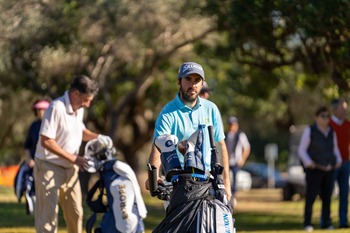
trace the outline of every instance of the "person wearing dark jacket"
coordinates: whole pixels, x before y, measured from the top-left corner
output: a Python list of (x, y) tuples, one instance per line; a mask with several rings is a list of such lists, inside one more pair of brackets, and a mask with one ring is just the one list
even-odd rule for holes
[(32, 123), (29, 128), (27, 136), (24, 144), (25, 154), (26, 155), (25, 160), (28, 165), (31, 169), (34, 165), (34, 159), (36, 147), (39, 137), (39, 133), (41, 125), (42, 118), (44, 114), (50, 103), (48, 100), (44, 99), (40, 99), (40, 100), (35, 101), (32, 108), (36, 117), (36, 118)]
[(330, 117), (329, 110), (325, 107), (319, 107), (315, 114), (315, 123), (304, 129), (298, 149), (299, 156), (305, 169), (306, 181), (306, 191), (304, 215), (304, 229), (309, 232), (313, 231), (313, 227), (311, 223), (313, 204), (318, 194), (320, 197), (322, 202), (321, 225), (321, 229), (334, 229), (331, 222), (330, 213), (330, 206), (333, 184), (334, 169), (339, 167), (342, 161), (340, 153), (338, 148), (336, 135), (329, 125)]

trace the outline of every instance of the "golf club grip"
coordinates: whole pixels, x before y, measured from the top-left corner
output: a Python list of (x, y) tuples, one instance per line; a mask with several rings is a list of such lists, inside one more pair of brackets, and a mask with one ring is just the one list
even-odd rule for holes
[(213, 126), (211, 125), (209, 125), (208, 128), (209, 135), (210, 143), (211, 148), (215, 148), (214, 138), (213, 133)]
[(152, 193), (156, 192), (158, 188), (157, 177), (157, 171), (156, 167), (148, 163), (147, 165), (148, 167), (148, 172), (149, 184), (150, 192)]

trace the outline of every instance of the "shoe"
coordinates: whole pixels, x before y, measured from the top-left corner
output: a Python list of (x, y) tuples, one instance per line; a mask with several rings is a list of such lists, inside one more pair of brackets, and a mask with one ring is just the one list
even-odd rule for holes
[(312, 232), (314, 230), (313, 226), (309, 225), (307, 226), (305, 226), (304, 229), (306, 232)]
[(334, 230), (335, 229), (333, 225), (330, 225), (326, 227), (322, 227), (322, 229), (329, 230)]
[(345, 225), (343, 226), (339, 226), (340, 229), (344, 229), (349, 228), (349, 225)]

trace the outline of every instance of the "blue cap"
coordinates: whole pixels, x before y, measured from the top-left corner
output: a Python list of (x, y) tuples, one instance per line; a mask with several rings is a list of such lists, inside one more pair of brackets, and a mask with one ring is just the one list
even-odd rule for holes
[(232, 116), (230, 118), (229, 116), (228, 123), (231, 124), (238, 123), (238, 119), (236, 117)]
[(187, 77), (188, 75), (193, 74), (197, 74), (201, 76), (204, 81), (205, 79), (203, 67), (199, 64), (194, 62), (186, 62), (179, 68), (178, 75), (178, 79)]

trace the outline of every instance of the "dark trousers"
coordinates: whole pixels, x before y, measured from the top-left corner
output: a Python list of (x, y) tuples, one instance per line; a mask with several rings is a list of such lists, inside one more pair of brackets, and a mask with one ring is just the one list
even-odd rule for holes
[(237, 190), (237, 186), (236, 188), (237, 183), (236, 178), (237, 180), (237, 174), (240, 169), (237, 165), (233, 165), (235, 166), (230, 166), (231, 178), (231, 188), (232, 196), (233, 198)]
[(349, 183), (350, 165), (350, 161), (346, 161), (344, 162), (343, 162), (341, 167), (335, 170), (335, 180), (337, 181), (339, 188), (339, 225), (340, 227), (344, 227), (348, 226), (348, 211)]
[(326, 228), (331, 225), (330, 212), (331, 197), (332, 193), (334, 179), (333, 177), (334, 171), (322, 171), (318, 169), (305, 169), (306, 177), (306, 195), (305, 199), (304, 220), (304, 226), (311, 225), (312, 214), (312, 210), (314, 202), (318, 194), (320, 197), (322, 202), (321, 219), (321, 228)]

